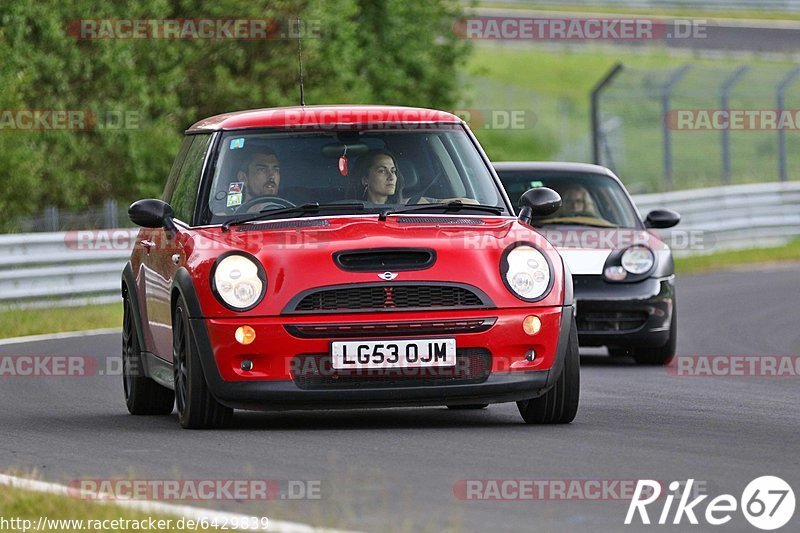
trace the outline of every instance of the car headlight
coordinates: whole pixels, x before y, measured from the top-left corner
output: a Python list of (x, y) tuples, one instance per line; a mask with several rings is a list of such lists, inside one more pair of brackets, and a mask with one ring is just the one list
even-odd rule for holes
[(621, 258), (621, 265), (626, 271), (632, 274), (643, 274), (647, 272), (653, 267), (655, 259), (653, 253), (649, 248), (642, 246), (633, 246), (625, 251)]
[(510, 291), (520, 298), (527, 301), (535, 301), (544, 297), (550, 290), (553, 278), (551, 266), (546, 256), (532, 245), (526, 244), (517, 244), (508, 249), (505, 254), (501, 266), (501, 273), (504, 282)]
[(266, 288), (266, 277), (261, 266), (256, 260), (238, 253), (233, 253), (219, 258), (212, 272), (212, 289), (219, 299), (228, 307), (238, 311), (242, 311), (250, 309), (259, 303), (263, 296)]

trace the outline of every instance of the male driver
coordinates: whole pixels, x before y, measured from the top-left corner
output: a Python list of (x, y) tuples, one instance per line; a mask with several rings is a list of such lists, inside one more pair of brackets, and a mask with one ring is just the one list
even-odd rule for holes
[[(241, 206), (256, 198), (268, 196), (273, 197), (278, 195), (280, 180), (280, 165), (276, 154), (271, 148), (254, 146), (240, 152), (238, 156), (238, 170), (235, 177), (230, 181), (219, 182), (219, 188), (211, 204), (211, 208), (216, 215), (225, 216), (239, 212)], [(257, 212), (264, 204), (257, 203), (248, 207), (247, 212)]]
[(244, 164), (237, 174), (238, 180), (245, 183), (246, 201), (262, 196), (277, 196), (280, 183), (280, 164), (277, 155), (270, 147), (253, 147), (246, 156)]

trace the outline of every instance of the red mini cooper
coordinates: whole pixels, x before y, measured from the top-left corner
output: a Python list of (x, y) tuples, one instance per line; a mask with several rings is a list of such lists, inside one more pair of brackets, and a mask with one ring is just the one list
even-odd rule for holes
[(518, 219), (488, 159), (463, 121), (450, 113), (425, 109), (376, 106), (312, 106), (235, 112), (199, 121), (188, 130), (161, 199), (138, 200), (129, 209), (130, 218), (142, 228), (122, 277), (124, 305), (123, 358), (125, 400), (132, 415), (166, 415), (176, 406), (184, 428), (215, 428), (229, 426), (234, 410), (315, 409), (442, 405), (452, 408), (482, 408), (488, 404), (515, 401), (527, 423), (569, 423), (575, 418), (579, 396), (579, 362), (571, 277), (557, 251), (531, 227), (532, 219), (552, 214), (562, 203), (557, 193), (541, 186), (522, 195)]

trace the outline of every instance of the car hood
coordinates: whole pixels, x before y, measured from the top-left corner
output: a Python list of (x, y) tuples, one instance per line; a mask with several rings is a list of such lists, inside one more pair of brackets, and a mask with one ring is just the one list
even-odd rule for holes
[[(557, 251), (540, 234), (511, 217), (487, 217), (436, 215), (412, 215), (392, 216), (381, 222), (377, 216), (321, 217), (305, 218), (257, 223), (233, 227), (227, 233), (216, 227), (194, 229), (186, 243), (187, 265), (195, 279), (210, 276), (211, 267), (220, 254), (231, 251), (243, 251), (255, 256), (265, 268), (267, 279), (267, 293), (262, 304), (249, 313), (259, 315), (277, 315), (300, 292), (313, 288), (358, 283), (386, 283), (380, 275), (387, 269), (374, 269), (363, 272), (346, 271), (337, 264), (333, 257), (337, 252), (382, 249), (421, 249), (434, 251), (435, 263), (428, 268), (395, 272), (397, 282), (444, 282), (468, 284), (480, 289), (499, 307), (516, 307), (529, 305), (510, 294), (501, 281), (499, 270), (503, 252), (513, 243), (523, 241), (536, 245), (549, 257), (557, 280), (562, 278), (563, 266)], [(552, 293), (536, 305), (561, 305), (563, 301), (563, 286), (557, 282)], [(219, 316), (231, 315), (221, 307), (217, 311)], [(206, 290), (206, 283), (197, 290)]]
[(601, 275), (607, 258), (615, 250), (620, 250), (636, 245), (643, 245), (652, 249), (656, 257), (657, 263), (667, 261), (666, 257), (670, 255), (670, 249), (658, 237), (646, 230), (621, 228), (569, 227), (550, 227), (546, 226), (538, 230), (560, 253), (573, 275)]

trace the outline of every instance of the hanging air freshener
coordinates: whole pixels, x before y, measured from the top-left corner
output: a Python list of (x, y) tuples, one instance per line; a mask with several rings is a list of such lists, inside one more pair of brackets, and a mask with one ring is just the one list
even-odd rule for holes
[(344, 149), (344, 153), (340, 157), (338, 163), (339, 172), (343, 176), (348, 176), (348, 161), (346, 155), (347, 150), (347, 146), (345, 143)]

